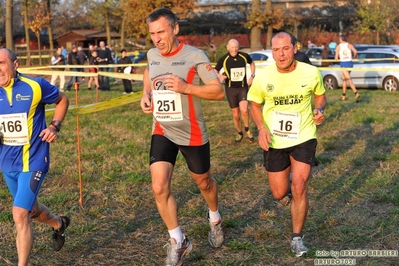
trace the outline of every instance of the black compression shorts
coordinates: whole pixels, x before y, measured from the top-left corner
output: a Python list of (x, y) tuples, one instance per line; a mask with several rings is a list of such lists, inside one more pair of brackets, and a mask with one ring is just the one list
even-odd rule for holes
[(161, 161), (170, 162), (174, 167), (179, 150), (184, 157), (190, 171), (196, 174), (203, 174), (207, 172), (210, 168), (210, 147), (209, 142), (201, 146), (186, 146), (178, 145), (174, 143), (165, 137), (160, 135), (153, 135), (151, 140), (150, 159), (150, 164)]
[(243, 87), (245, 88), (239, 87), (241, 88), (226, 88), (226, 94), (230, 107), (231, 108), (235, 108), (239, 107), (239, 102), (243, 100), (247, 100), (247, 98), (248, 88)]

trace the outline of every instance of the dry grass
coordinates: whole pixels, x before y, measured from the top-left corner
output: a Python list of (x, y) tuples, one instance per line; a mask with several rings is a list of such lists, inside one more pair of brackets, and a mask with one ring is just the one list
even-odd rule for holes
[[(239, 144), (233, 144), (234, 130), (227, 102), (203, 102), (211, 142), (212, 174), (219, 184), (220, 194), (220, 209), (226, 234), (225, 243), (220, 249), (211, 249), (207, 242), (208, 225), (205, 218), (206, 206), (196, 187), (190, 178), (183, 158), (179, 156), (174, 173), (173, 192), (179, 204), (179, 214), (181, 226), (195, 246), (185, 265), (313, 265), (316, 251), (364, 249), (398, 250), (399, 186), (398, 176), (399, 142), (398, 95), (376, 90), (361, 90), (362, 102), (357, 105), (351, 97), (345, 103), (339, 100), (340, 91), (327, 91), (329, 105), (326, 111), (327, 121), (319, 130), (319, 143), (317, 155), (322, 164), (314, 168), (309, 184), (310, 210), (304, 233), (310, 252), (306, 258), (295, 258), (289, 250), (289, 239), (291, 228), (289, 207), (279, 207), (271, 197), (262, 163), (262, 153), (257, 144), (244, 141)], [(138, 104), (130, 104), (102, 112), (80, 116), (82, 149), (83, 207), (79, 206), (79, 187), (75, 112), (71, 111), (68, 115), (58, 142), (52, 146), (52, 159), (51, 168), (40, 194), (40, 200), (58, 214), (69, 215), (72, 219), (64, 248), (57, 254), (50, 249), (51, 228), (34, 222), (35, 241), (31, 257), (31, 265), (162, 265), (166, 253), (163, 247), (168, 238), (166, 229), (157, 212), (151, 190), (151, 181), (148, 169), (148, 152), (150, 143), (151, 117), (142, 114)], [(3, 180), (0, 180), (0, 265), (14, 265), (18, 262), (14, 244), (15, 232), (10, 212), (12, 201)], [(399, 265), (398, 258), (366, 258), (357, 258), (357, 265)], [(119, 96), (123, 90), (118, 86), (114, 91), (101, 93), (101, 100)], [(81, 103), (93, 102), (93, 92), (82, 90), (80, 94)]]

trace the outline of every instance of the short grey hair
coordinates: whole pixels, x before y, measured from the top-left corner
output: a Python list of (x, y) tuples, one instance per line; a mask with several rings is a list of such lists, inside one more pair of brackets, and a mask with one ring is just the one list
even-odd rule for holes
[(1, 48), (0, 50), (5, 50), (8, 54), (8, 56), (12, 63), (13, 62), (17, 60), (18, 60), (17, 56), (14, 51), (11, 50), (7, 48)]

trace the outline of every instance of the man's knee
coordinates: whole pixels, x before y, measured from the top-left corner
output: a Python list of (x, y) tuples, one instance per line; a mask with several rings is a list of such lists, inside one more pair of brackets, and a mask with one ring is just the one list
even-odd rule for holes
[(13, 217), (14, 223), (18, 225), (19, 224), (24, 224), (28, 223), (29, 219), (29, 211), (25, 209), (18, 207), (13, 207), (12, 213)]
[(203, 191), (209, 191), (211, 189), (215, 182), (209, 175), (205, 175), (203, 178), (199, 179), (196, 180), (196, 183), (199, 189)]

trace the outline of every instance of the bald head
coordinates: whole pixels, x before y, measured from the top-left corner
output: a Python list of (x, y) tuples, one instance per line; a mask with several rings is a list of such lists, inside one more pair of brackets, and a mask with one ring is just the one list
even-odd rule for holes
[(227, 49), (230, 55), (234, 57), (238, 54), (239, 46), (239, 42), (235, 39), (231, 39), (228, 41), (227, 48)]
[(271, 46), (273, 46), (273, 40), (277, 39), (290, 38), (290, 41), (293, 46), (295, 46), (297, 42), (296, 38), (291, 34), (286, 32), (280, 32), (276, 34), (272, 37), (272, 38), (270, 42)]

